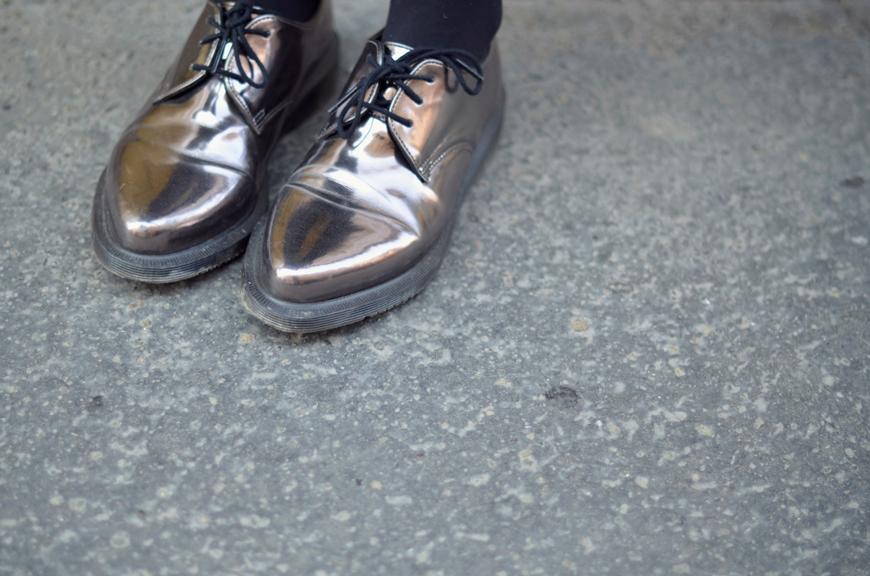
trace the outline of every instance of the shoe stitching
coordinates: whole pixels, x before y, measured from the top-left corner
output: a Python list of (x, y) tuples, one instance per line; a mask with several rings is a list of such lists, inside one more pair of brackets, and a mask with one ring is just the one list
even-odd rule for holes
[[(428, 174), (423, 174), (424, 170), (415, 157), (402, 138), (396, 136), (395, 129), (395, 122), (391, 119), (387, 122), (393, 142), (400, 147), (404, 153), (405, 158), (409, 160), (415, 167), (418, 175), (423, 176), (424, 180), (428, 181)], [(418, 72), (428, 65), (433, 64), (443, 66), (440, 61), (431, 59), (420, 62), (413, 71)], [(391, 110), (396, 107), (402, 95), (407, 94), (404, 92), (401, 94), (397, 93), (390, 105)], [(430, 82), (435, 81), (434, 77), (430, 75), (426, 75), (427, 78), (431, 78)], [(412, 126), (401, 124), (409, 128)], [(418, 104), (421, 102), (414, 102)]]
[[(367, 61), (374, 69), (349, 90), (329, 112), (333, 113), (338, 112), (335, 119), (340, 138), (348, 139), (356, 130), (366, 115), (379, 115), (409, 128), (413, 126), (413, 122), (393, 112), (394, 103), (400, 93), (406, 95), (418, 105), (423, 103), (423, 99), (407, 84), (413, 80), (424, 80), (430, 83), (436, 79), (432, 76), (417, 74), (423, 67), (418, 63), (437, 62), (453, 71), (463, 89), (470, 95), (477, 95), (481, 90), (484, 82), (481, 64), (473, 54), (464, 50), (432, 48), (418, 48), (405, 53), (395, 61), (387, 52), (380, 63), (369, 54)], [(392, 103), (384, 98), (383, 93), (388, 87), (395, 87), (397, 91)], [(462, 73), (465, 70), (478, 81), (474, 87), (470, 86)], [(374, 98), (367, 97), (373, 87), (375, 91)]]
[[(193, 64), (190, 69), (234, 79), (248, 84), (255, 88), (264, 88), (269, 84), (268, 71), (248, 42), (247, 35), (254, 35), (268, 38), (272, 31), (265, 31), (251, 26), (258, 19), (253, 16), (253, 6), (243, 2), (237, 2), (228, 10), (221, 5), (220, 21), (209, 16), (208, 23), (219, 31), (202, 39), (200, 45), (208, 43), (216, 44), (221, 54), (216, 54), (207, 65)], [(263, 78), (262, 82), (256, 82), (253, 77), (255, 63)], [(242, 57), (247, 59), (251, 67), (252, 76), (247, 73), (242, 65)], [(227, 67), (230, 62), (235, 62), (237, 73), (230, 71)]]
[[(231, 78), (224, 78), (224, 84), (238, 106), (257, 134), (261, 133), (264, 127), (271, 121), (274, 116), (296, 101), (301, 83), (296, 86), (294, 92), (271, 110), (267, 112), (265, 108), (260, 109), (255, 115), (244, 96), (236, 88)], [(300, 28), (314, 28), (317, 16), (303, 25), (290, 20), (273, 15), (263, 15), (251, 21), (249, 27), (271, 22), (276, 22), (293, 25)]]
[(391, 223), (419, 238), (420, 236), (420, 230), (413, 227), (403, 220), (380, 209), (376, 206), (371, 205), (367, 206), (359, 205), (354, 205), (342, 200), (347, 200), (331, 191), (320, 188), (316, 188), (308, 184), (301, 182), (290, 182), (284, 186), (297, 190), (310, 196), (316, 199), (339, 207), (343, 209), (365, 215), (367, 217), (372, 218)]
[[(206, 75), (206, 71), (198, 71), (192, 78), (174, 86), (171, 86), (156, 97), (154, 101), (155, 104), (173, 97), (202, 80)], [(217, 49), (217, 45), (213, 42), (204, 60), (209, 63), (215, 56)], [(219, 18), (220, 12), (219, 6), (215, 5), (213, 15)]]
[(448, 156), (457, 151), (465, 150), (470, 153), (474, 153), (474, 146), (467, 142), (459, 142), (453, 144), (448, 147), (436, 157), (426, 161), (420, 168), (421, 172), (424, 172), (427, 180), (431, 177), (432, 170), (436, 167)]
[[(336, 113), (339, 105), (350, 92), (351, 88), (349, 88), (333, 107), (328, 110), (329, 118), (326, 125), (319, 133), (316, 140), (321, 140), (338, 129), (338, 123)], [(363, 54), (366, 54), (370, 49), (374, 51), (375, 55), (379, 54), (379, 51), (382, 45), (375, 40), (367, 40), (367, 42), (363, 50)]]
[[(149, 145), (154, 148), (160, 148), (178, 156), (180, 158), (208, 165), (212, 165), (238, 174), (245, 177), (255, 180), (255, 176), (237, 165), (233, 165), (218, 159), (214, 156), (205, 154), (183, 147), (179, 147), (171, 145), (159, 139), (152, 139), (152, 137), (143, 137), (139, 136), (131, 139), (128, 145), (137, 142)], [(128, 131), (123, 138), (126, 138), (138, 132), (138, 131)]]

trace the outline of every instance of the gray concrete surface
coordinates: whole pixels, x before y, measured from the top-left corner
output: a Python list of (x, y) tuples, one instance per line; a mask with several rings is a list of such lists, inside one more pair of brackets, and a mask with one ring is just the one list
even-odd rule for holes
[[(322, 335), (299, 337), (277, 333), (245, 315), (239, 303), (240, 261), (178, 286), (151, 287), (120, 280), (101, 270), (89, 248), (89, 211), (93, 189), (114, 141), (172, 59), (198, 10), (198, 0), (129, 2), (3, 0), (0, 16), (0, 575), (332, 574), (616, 574), (853, 575), (870, 573), (870, 357), (870, 103), (870, 25), (858, 0), (508, 0), (501, 34), (511, 104), (499, 148), (462, 211), (451, 252), (434, 284), (409, 304), (368, 322)], [(385, 1), (337, 0), (345, 71), (386, 13)], [(271, 166), (275, 190), (300, 159), (323, 119), (323, 113), (281, 144)]]

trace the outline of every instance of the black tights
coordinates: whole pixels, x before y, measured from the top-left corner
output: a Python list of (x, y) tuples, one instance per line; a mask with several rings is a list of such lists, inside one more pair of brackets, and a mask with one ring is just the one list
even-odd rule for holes
[(264, 9), (270, 12), (295, 21), (304, 22), (312, 18), (315, 14), (320, 4), (320, 0), (244, 0), (245, 2)]
[(502, 0), (391, 0), (390, 9), (383, 40), (406, 44), (412, 47), (456, 48), (468, 50), (483, 61), (500, 25), (502, 13)]
[[(484, 58), (501, 22), (502, 0), (391, 0), (389, 14), (383, 39), (406, 44), (412, 47), (457, 48), (470, 51), (480, 59)], [(321, 0), (245, 0), (250, 3), (292, 20), (305, 21), (314, 16)]]

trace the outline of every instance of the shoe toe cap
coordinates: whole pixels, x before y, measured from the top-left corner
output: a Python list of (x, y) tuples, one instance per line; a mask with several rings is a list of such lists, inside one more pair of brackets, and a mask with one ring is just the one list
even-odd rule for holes
[(411, 266), (418, 253), (419, 237), (413, 229), (390, 217), (322, 198), (303, 188), (290, 186), (288, 191), (273, 210), (267, 223), (261, 258), (264, 277), (261, 281), (272, 295), (287, 302), (300, 303), (320, 302), (363, 290), (396, 276)]
[(242, 219), (254, 208), (252, 200), (256, 198), (254, 180), (236, 169), (183, 155), (168, 149), (141, 142), (130, 144), (107, 174), (104, 191), (111, 223), (119, 245), (125, 249), (142, 254), (169, 254), (195, 246), (213, 237)]

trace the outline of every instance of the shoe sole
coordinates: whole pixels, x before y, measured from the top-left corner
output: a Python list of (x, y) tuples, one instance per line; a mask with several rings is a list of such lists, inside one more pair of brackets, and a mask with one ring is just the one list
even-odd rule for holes
[(263, 265), (260, 256), (263, 246), (267, 217), (261, 220), (251, 236), (244, 261), (243, 280), (243, 304), (246, 310), (260, 321), (281, 331), (297, 333), (307, 333), (324, 331), (355, 323), (393, 308), (409, 300), (423, 290), (436, 274), (447, 253), (455, 221), (464, 198), (494, 147), (502, 125), (505, 99), (503, 91), (499, 103), (490, 120), (482, 132), (479, 143), (463, 176), (453, 215), (447, 227), (433, 246), (418, 263), (402, 274), (386, 282), (349, 295), (321, 302), (311, 303), (291, 303), (275, 298), (261, 285), (260, 280)]
[[(233, 260), (244, 252), (250, 235), (268, 207), (267, 193), (269, 186), (268, 175), (258, 189), (262, 197), (250, 215), (240, 222), (211, 239), (201, 244), (182, 251), (163, 255), (147, 255), (134, 252), (123, 248), (107, 217), (109, 211), (104, 191), (105, 169), (98, 183), (92, 211), (92, 245), (97, 258), (106, 269), (120, 277), (141, 282), (159, 284), (175, 282), (192, 278)], [(328, 73), (317, 82), (285, 120), (281, 130), (282, 136), (300, 124), (317, 110), (331, 93), (336, 83), (338, 51), (337, 42), (334, 48), (335, 62), (327, 67)]]

